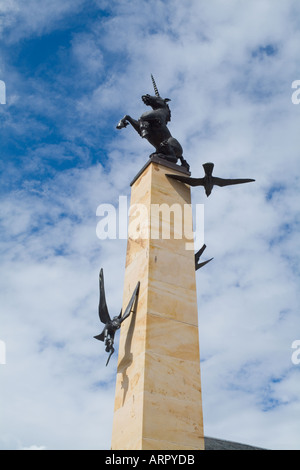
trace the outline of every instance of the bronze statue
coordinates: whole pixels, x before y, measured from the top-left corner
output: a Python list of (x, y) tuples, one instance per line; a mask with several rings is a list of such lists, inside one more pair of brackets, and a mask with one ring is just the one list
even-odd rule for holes
[(225, 179), (212, 176), (214, 165), (213, 163), (204, 163), (203, 166), (206, 175), (202, 178), (195, 178), (178, 175), (172, 174), (167, 174), (168, 177), (182, 182), (187, 184), (191, 186), (204, 186), (207, 197), (210, 195), (214, 185), (220, 186), (221, 187), (229, 185), (233, 185), (251, 182), (256, 181), (253, 179)]
[(148, 94), (142, 96), (142, 100), (144, 104), (151, 107), (153, 111), (148, 111), (142, 114), (138, 120), (133, 119), (130, 115), (125, 115), (116, 126), (118, 130), (125, 127), (130, 123), (142, 138), (146, 138), (150, 144), (154, 146), (156, 151), (149, 156), (156, 156), (176, 164), (179, 158), (181, 165), (189, 170), (189, 166), (185, 159), (182, 157), (183, 151), (181, 145), (175, 138), (173, 138), (166, 124), (171, 121), (171, 112), (168, 103), (171, 100), (167, 98), (164, 99), (160, 96), (153, 76), (151, 75), (152, 80), (155, 93), (155, 97)]
[(100, 321), (105, 324), (104, 328), (101, 334), (93, 337), (96, 339), (105, 342), (105, 350), (110, 353), (106, 363), (106, 367), (110, 359), (115, 350), (113, 346), (115, 333), (121, 326), (122, 322), (134, 311), (140, 283), (138, 282), (130, 300), (123, 315), (122, 314), (122, 308), (119, 315), (111, 318), (108, 311), (105, 294), (103, 269), (101, 269), (99, 275), (99, 286), (100, 296), (98, 310)]

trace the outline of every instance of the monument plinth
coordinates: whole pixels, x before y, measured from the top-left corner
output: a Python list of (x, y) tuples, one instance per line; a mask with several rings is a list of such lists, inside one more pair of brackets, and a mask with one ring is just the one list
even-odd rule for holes
[(189, 175), (187, 169), (157, 158), (151, 158), (132, 183), (123, 302), (123, 309), (127, 305), (136, 285), (140, 282), (137, 309), (126, 322), (121, 324), (112, 439), (112, 450), (177, 450), (204, 450), (204, 442), (200, 370), (198, 319), (194, 253), (192, 235), (193, 229), (190, 188), (178, 181), (168, 178), (166, 174)]

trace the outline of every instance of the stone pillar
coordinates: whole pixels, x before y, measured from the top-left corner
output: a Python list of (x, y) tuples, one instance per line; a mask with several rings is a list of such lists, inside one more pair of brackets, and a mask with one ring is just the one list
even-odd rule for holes
[[(165, 175), (185, 172), (181, 168), (158, 159), (151, 159), (132, 182), (123, 304), (125, 308), (138, 281), (140, 285), (137, 310), (121, 325), (112, 438), (112, 450), (186, 450), (204, 449), (204, 441), (201, 390), (197, 301), (193, 242), (191, 238), (192, 226), (191, 196), (189, 187), (175, 180), (168, 179)], [(181, 214), (185, 217), (183, 225)]]

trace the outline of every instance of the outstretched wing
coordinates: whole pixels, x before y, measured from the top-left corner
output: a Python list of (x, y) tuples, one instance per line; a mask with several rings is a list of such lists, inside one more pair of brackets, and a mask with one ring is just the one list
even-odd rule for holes
[(196, 271), (204, 266), (212, 260), (213, 258), (209, 259), (209, 260), (199, 263), (196, 264)]
[(106, 327), (104, 327), (104, 328), (101, 334), (100, 334), (96, 336), (94, 336), (94, 338), (100, 341), (103, 341), (104, 342), (105, 335), (105, 331)]
[(100, 292), (99, 305), (98, 309), (100, 321), (105, 324), (111, 321), (106, 302), (105, 292), (104, 285), (104, 280), (103, 269), (101, 268), (99, 275), (99, 290)]
[(168, 177), (182, 182), (187, 184), (191, 186), (204, 186), (205, 182), (205, 179), (203, 178), (193, 178), (179, 175), (171, 174), (166, 174)]
[(199, 263), (199, 260), (201, 256), (206, 248), (206, 246), (204, 243), (203, 245), (195, 255), (195, 269), (196, 271), (210, 262), (213, 258), (210, 259), (206, 261)]
[(226, 179), (215, 177), (213, 177), (213, 184), (221, 187), (231, 185), (241, 184), (256, 181), (253, 179)]
[(121, 323), (129, 316), (131, 312), (135, 301), (139, 291), (140, 283), (139, 281), (137, 284), (130, 300), (122, 317), (121, 322)]
[(197, 264), (201, 256), (206, 248), (206, 246), (204, 243), (203, 245), (195, 255), (195, 263)]

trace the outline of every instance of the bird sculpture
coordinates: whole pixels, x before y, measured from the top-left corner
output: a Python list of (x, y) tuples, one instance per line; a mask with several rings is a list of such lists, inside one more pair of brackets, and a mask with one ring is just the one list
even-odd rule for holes
[(206, 249), (206, 245), (204, 244), (195, 255), (195, 269), (196, 271), (210, 262), (213, 258), (210, 259), (206, 261), (199, 263), (199, 260), (205, 249)]
[(99, 315), (100, 321), (105, 324), (103, 331), (98, 335), (93, 337), (96, 339), (105, 343), (105, 349), (109, 354), (106, 364), (107, 366), (111, 357), (115, 350), (113, 346), (114, 342), (115, 332), (120, 328), (123, 321), (134, 311), (137, 297), (139, 290), (140, 282), (138, 282), (133, 293), (131, 298), (125, 310), (124, 314), (122, 314), (122, 308), (119, 315), (114, 317), (111, 319), (107, 306), (105, 293), (104, 282), (104, 278), (103, 269), (101, 269), (99, 275), (99, 287), (100, 295), (98, 311)]
[(205, 190), (207, 197), (211, 194), (214, 185), (220, 186), (220, 187), (245, 183), (256, 181), (253, 179), (225, 179), (213, 176), (212, 173), (213, 173), (214, 163), (206, 163), (202, 165), (204, 169), (205, 176), (201, 178), (194, 178), (186, 176), (171, 174), (167, 174), (168, 177), (182, 182), (187, 184), (191, 186), (203, 186)]

